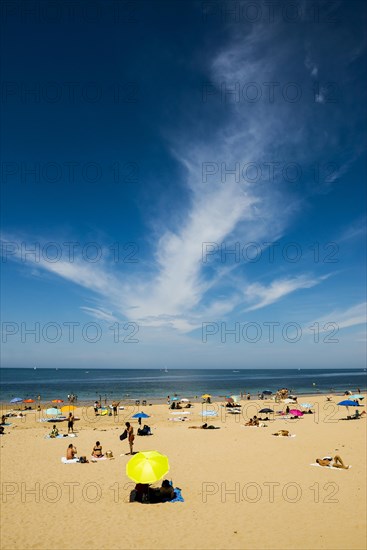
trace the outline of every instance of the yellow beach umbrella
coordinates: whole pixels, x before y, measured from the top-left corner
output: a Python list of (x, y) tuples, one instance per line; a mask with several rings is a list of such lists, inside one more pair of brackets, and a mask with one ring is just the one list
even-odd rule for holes
[(205, 394), (201, 396), (203, 399), (206, 399), (211, 397), (211, 395), (209, 394)]
[(169, 466), (168, 457), (156, 451), (144, 451), (136, 454), (130, 459), (126, 466), (126, 473), (128, 477), (137, 483), (149, 484), (159, 480), (169, 472)]
[(76, 408), (75, 406), (71, 405), (66, 405), (62, 407), (61, 406), (61, 411), (64, 413), (74, 412)]

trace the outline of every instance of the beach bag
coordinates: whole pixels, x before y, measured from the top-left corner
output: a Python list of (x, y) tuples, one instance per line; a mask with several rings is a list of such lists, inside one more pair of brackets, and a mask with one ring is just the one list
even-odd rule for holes
[(107, 450), (109, 451), (106, 451), (106, 458), (111, 459), (109, 458), (113, 458), (113, 454), (111, 450)]
[(120, 439), (121, 441), (127, 438), (127, 430), (126, 430), (120, 435)]

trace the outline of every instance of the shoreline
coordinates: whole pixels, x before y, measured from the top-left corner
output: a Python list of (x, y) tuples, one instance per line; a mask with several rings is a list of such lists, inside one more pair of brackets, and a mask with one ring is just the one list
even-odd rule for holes
[[(107, 405), (102, 398), (102, 406), (109, 406), (115, 400), (120, 402), (120, 406), (128, 406), (135, 405), (136, 400), (140, 402), (139, 406), (143, 406), (142, 401), (148, 402), (144, 406), (159, 405), (163, 405), (167, 404), (167, 397), (140, 397), (136, 397), (107, 399)], [(309, 396), (309, 397), (326, 396), (344, 397), (345, 391), (319, 391), (314, 392), (310, 391), (290, 393), (296, 395), (297, 399)], [(93, 407), (96, 397), (89, 399), (78, 399), (75, 403), (70, 403), (66, 400), (59, 406), (63, 407), (73, 405), (76, 407)], [(257, 395), (251, 393), (251, 398), (247, 399), (244, 397), (239, 400), (242, 402), (253, 402), (258, 401), (263, 402), (282, 403), (282, 401), (277, 402), (270, 396), (261, 400)], [(177, 403), (184, 397), (194, 404), (205, 404), (200, 396), (192, 396), (185, 394), (182, 396), (178, 395)], [(226, 395), (213, 395), (211, 397), (211, 404), (224, 403)], [(12, 408), (16, 409), (17, 403), (12, 404), (8, 401), (0, 399), (0, 408), (15, 406)], [(41, 399), (40, 403), (42, 408), (56, 407), (51, 401)], [(367, 388), (362, 387), (360, 393), (367, 394)], [(34, 406), (27, 411), (34, 411), (37, 409)], [(170, 397), (172, 402), (174, 395)], [(357, 393), (357, 387), (354, 392)]]
[[(167, 399), (157, 398), (146, 398), (142, 399), (130, 399), (120, 400), (118, 410), (122, 413), (132, 409), (136, 412), (146, 408), (158, 406), (165, 406), (169, 412), (170, 410)], [(41, 411), (37, 411), (36, 407), (25, 409), (23, 406), (18, 408), (17, 403), (11, 404), (8, 402), (0, 401), (0, 410), (2, 414), (8, 411), (14, 411), (31, 414), (38, 414), (40, 418), (48, 416), (44, 413), (48, 408), (57, 407), (57, 405), (47, 402), (41, 403)], [(241, 398), (238, 402), (243, 409), (247, 406), (261, 406), (259, 405), (284, 408), (287, 404), (284, 400), (276, 401), (270, 397), (266, 397), (263, 399), (253, 396), (251, 399)], [(302, 407), (301, 402), (304, 399), (315, 399), (326, 396), (331, 397), (330, 403), (335, 403), (332, 398), (341, 399), (344, 397), (347, 399), (343, 392), (325, 392), (311, 393), (297, 393), (297, 401), (293, 403), (295, 407)], [(210, 404), (197, 397), (187, 398), (192, 405), (197, 405), (209, 407), (217, 407), (225, 409), (225, 396), (212, 396)], [(75, 406), (75, 411), (79, 410), (84, 412), (88, 410), (94, 409), (94, 400), (79, 400), (69, 405)], [(112, 413), (111, 402), (107, 402), (107, 404), (102, 403), (101, 410), (109, 409)], [(187, 413), (191, 409), (183, 407), (179, 409), (182, 414)], [(367, 401), (360, 400), (359, 407), (365, 407)], [(68, 402), (60, 403), (60, 408), (69, 406)], [(367, 390), (362, 388), (361, 393), (367, 398)], [(97, 414), (97, 417), (109, 416)], [(146, 404), (142, 405), (142, 401), (146, 401)], [(179, 397), (176, 403), (181, 402)], [(326, 403), (330, 402), (325, 400)]]

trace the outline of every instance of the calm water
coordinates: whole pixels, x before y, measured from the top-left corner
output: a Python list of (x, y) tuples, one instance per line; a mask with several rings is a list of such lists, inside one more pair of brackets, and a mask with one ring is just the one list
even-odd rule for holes
[(26, 398), (33, 398), (40, 395), (43, 401), (59, 398), (66, 400), (69, 393), (77, 394), (80, 401), (93, 401), (101, 394), (102, 399), (145, 398), (164, 398), (175, 393), (182, 397), (192, 397), (207, 393), (217, 396), (236, 394), (246, 391), (255, 394), (264, 390), (275, 391), (282, 387), (287, 387), (296, 393), (343, 392), (348, 389), (354, 392), (359, 387), (363, 392), (367, 386), (367, 374), (365, 369), (338, 370), (334, 369), (307, 369), (297, 370), (268, 369), (224, 370), (177, 369), (168, 371), (147, 369), (95, 369), (87, 371), (83, 369), (0, 369), (0, 399), (3, 403), (15, 397)]

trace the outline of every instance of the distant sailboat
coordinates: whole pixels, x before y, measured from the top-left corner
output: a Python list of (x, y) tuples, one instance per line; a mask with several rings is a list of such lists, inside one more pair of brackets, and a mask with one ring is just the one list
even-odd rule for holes
[(168, 373), (168, 369), (166, 367), (164, 370), (165, 373)]
[(37, 370), (37, 367), (34, 367), (34, 370)]

